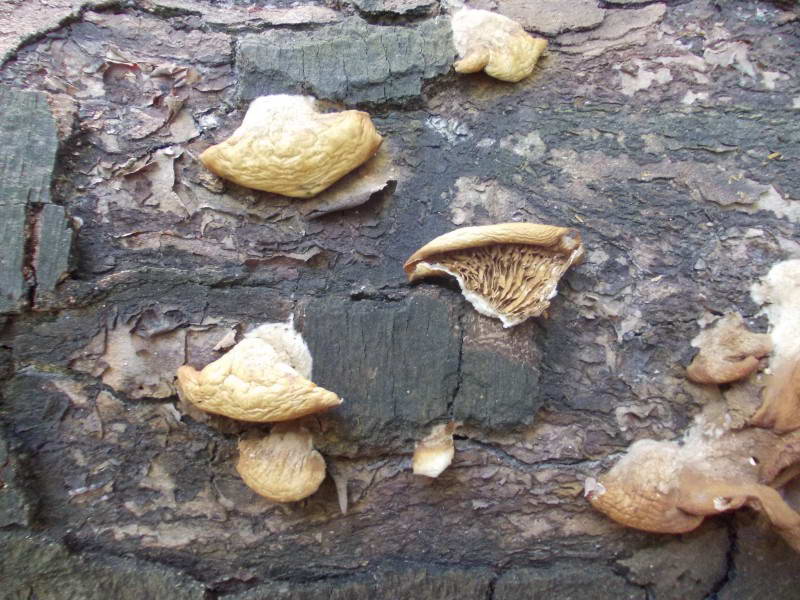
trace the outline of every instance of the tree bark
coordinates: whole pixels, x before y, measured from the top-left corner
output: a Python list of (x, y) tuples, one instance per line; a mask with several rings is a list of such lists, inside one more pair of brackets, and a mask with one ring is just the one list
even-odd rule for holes
[[(638, 438), (674, 439), (719, 391), (685, 380), (693, 340), (708, 317), (736, 309), (756, 331), (767, 328), (748, 292), (773, 263), (800, 255), (800, 122), (799, 37), (795, 2), (594, 2), (481, 0), (473, 5), (509, 15), (549, 39), (549, 50), (532, 76), (515, 85), (453, 71), (448, 8), (433, 0), (331, 2), (140, 0), (127, 2), (42, 2), (34, 17), (25, 1), (0, 9), (5, 59), (0, 70), (0, 420), (0, 579), (8, 598), (494, 598), (795, 598), (800, 558), (746, 511), (710, 519), (690, 535), (665, 536), (624, 529), (593, 509), (583, 497), (583, 480), (600, 475)], [(173, 374), (183, 363), (199, 368), (222, 355), (216, 344), (259, 324), (292, 318), (314, 357), (313, 380), (345, 399), (335, 411), (304, 419), (328, 465), (329, 476), (314, 496), (289, 506), (270, 503), (246, 487), (234, 470), (238, 435), (268, 428), (203, 415), (178, 401)], [(381, 156), (315, 199), (300, 201), (238, 187), (208, 174), (196, 157), (238, 127), (251, 98), (274, 93), (311, 93), (331, 107), (367, 110), (385, 141)], [(567, 273), (546, 315), (510, 329), (472, 309), (451, 280), (406, 284), (402, 264), (419, 246), (455, 227), (523, 220), (575, 227), (583, 237), (588, 260)], [(453, 464), (436, 480), (412, 475), (410, 467), (414, 443), (447, 419), (460, 421)]]

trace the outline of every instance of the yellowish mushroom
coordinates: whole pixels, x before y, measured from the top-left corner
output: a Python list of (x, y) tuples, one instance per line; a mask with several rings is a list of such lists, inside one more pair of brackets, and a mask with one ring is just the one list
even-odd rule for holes
[(412, 462), (413, 473), (433, 478), (437, 477), (450, 465), (454, 457), (455, 447), (454, 449), (453, 433), (458, 425), (455, 421), (434, 426), (428, 436), (419, 441), (415, 446)]
[(456, 278), (466, 299), (482, 314), (500, 319), (505, 327), (510, 327), (544, 312), (557, 292), (558, 281), (568, 268), (582, 260), (584, 251), (579, 233), (573, 229), (547, 225), (524, 223), (506, 223), (486, 226), (460, 228), (436, 238), (415, 252), (405, 263), (404, 269), (411, 282), (424, 277), (447, 274)]
[(312, 435), (305, 429), (288, 424), (280, 424), (273, 427), (269, 435), (262, 438), (241, 438), (238, 445), (239, 456), (236, 466), (237, 471), (248, 486), (263, 497), (276, 502), (290, 502), (300, 500), (309, 496), (316, 492), (325, 477), (326, 467), (324, 459), (313, 447)]
[(800, 515), (787, 504), (776, 489), (758, 482), (757, 461), (751, 459), (751, 453), (758, 453), (775, 441), (773, 435), (759, 430), (707, 435), (697, 426), (688, 433), (683, 445), (668, 441), (643, 440), (636, 442), (612, 469), (598, 480), (588, 479), (585, 486), (586, 496), (594, 507), (621, 524), (641, 530), (663, 533), (683, 533), (696, 529), (705, 517), (747, 506), (764, 514), (775, 529), (793, 549), (800, 552)]
[(696, 383), (713, 384), (728, 383), (746, 378), (758, 369), (761, 360), (771, 352), (772, 346), (769, 335), (750, 332), (746, 327), (740, 314), (731, 311), (715, 322), (712, 327), (703, 331), (693, 340), (692, 345), (699, 348), (699, 352), (687, 369), (687, 377)]
[(250, 422), (276, 422), (294, 419), (341, 404), (342, 400), (334, 393), (316, 385), (310, 380), (312, 361), (308, 348), (290, 323), (264, 324), (253, 331), (221, 358), (198, 371), (190, 366), (182, 366), (177, 370), (178, 390), (182, 397), (204, 411)]
[(205, 150), (200, 156), (201, 162), (211, 171), (242, 186), (297, 198), (311, 198), (366, 161), (376, 153), (382, 142), (367, 113), (354, 110), (331, 113), (319, 113), (312, 97), (284, 95), (258, 97), (251, 104), (240, 127), (226, 140)]
[(489, 75), (502, 81), (517, 82), (531, 74), (539, 58), (548, 45), (545, 39), (532, 37), (516, 22), (504, 16), (487, 11), (464, 8), (455, 13), (452, 18), (453, 40), (460, 59), (453, 65), (457, 73), (473, 73), (483, 70)]

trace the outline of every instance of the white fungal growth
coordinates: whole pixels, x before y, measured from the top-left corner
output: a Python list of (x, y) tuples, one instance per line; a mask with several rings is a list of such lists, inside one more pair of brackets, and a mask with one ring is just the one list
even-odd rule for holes
[(312, 374), (313, 360), (310, 351), (301, 334), (294, 329), (293, 316), (286, 322), (268, 323), (262, 324), (245, 335), (245, 338), (255, 338), (265, 341), (274, 349), (281, 359), (305, 378), (310, 379)]
[(752, 286), (751, 295), (754, 302), (761, 305), (770, 322), (770, 333), (774, 351), (773, 368), (776, 361), (780, 359), (800, 356), (800, 258), (776, 263), (761, 281)]

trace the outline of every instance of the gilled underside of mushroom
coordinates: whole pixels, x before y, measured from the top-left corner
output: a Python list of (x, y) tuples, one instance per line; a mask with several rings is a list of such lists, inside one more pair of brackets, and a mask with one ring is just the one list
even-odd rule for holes
[(453, 276), (458, 280), (464, 296), (480, 313), (500, 319), (507, 328), (530, 318), (541, 315), (548, 307), (556, 292), (558, 281), (573, 262), (571, 255), (551, 251), (545, 248), (522, 244), (496, 244), (437, 254), (426, 258), (420, 265), (434, 271), (439, 271)]

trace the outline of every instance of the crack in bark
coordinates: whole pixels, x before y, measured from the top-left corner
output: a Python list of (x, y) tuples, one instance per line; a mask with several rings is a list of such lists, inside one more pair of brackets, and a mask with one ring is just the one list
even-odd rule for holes
[(729, 544), (726, 554), (726, 569), (721, 579), (717, 581), (706, 596), (707, 600), (717, 600), (721, 591), (736, 578), (737, 569), (736, 568), (736, 558), (738, 554), (738, 532), (734, 515), (729, 515), (728, 518), (727, 528)]
[(456, 379), (456, 384), (446, 409), (446, 413), (449, 419), (453, 421), (455, 410), (455, 406), (461, 387), (463, 380), (462, 368), (463, 364), (463, 354), (465, 331), (464, 323), (466, 312), (465, 306), (461, 305), (456, 309), (460, 312), (457, 317), (457, 325), (459, 332), (459, 340), (457, 366)]

